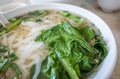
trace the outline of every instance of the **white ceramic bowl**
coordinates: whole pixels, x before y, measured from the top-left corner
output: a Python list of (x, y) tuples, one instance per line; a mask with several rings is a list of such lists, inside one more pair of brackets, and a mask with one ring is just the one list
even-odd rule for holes
[(37, 5), (33, 5), (24, 7), (11, 11), (4, 13), (3, 14), (5, 17), (9, 19), (13, 17), (18, 16), (24, 13), (26, 13), (30, 11), (36, 10), (37, 8), (37, 10), (48, 9), (62, 10), (66, 10), (71, 12), (77, 14), (86, 18), (96, 25), (101, 32), (103, 36), (105, 41), (106, 41), (108, 50), (108, 54), (104, 61), (102, 63), (99, 67), (97, 71), (92, 74), (88, 79), (108, 79), (113, 71), (114, 68), (116, 63), (117, 53), (117, 49), (115, 40), (113, 35), (108, 25), (99, 17), (93, 13), (87, 10), (80, 7), (78, 7), (70, 5), (55, 3), (44, 3)]
[(81, 4), (80, 0), (29, 0), (31, 4), (37, 4), (49, 2), (47, 3), (54, 3), (52, 2), (57, 3), (62, 3), (75, 5), (79, 6)]
[(0, 7), (10, 2), (10, 0), (0, 0)]

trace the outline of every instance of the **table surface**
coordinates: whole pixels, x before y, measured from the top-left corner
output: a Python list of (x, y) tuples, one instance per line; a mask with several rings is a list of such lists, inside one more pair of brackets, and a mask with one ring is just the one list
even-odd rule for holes
[[(120, 49), (119, 50), (120, 44), (120, 40), (119, 42), (120, 36), (120, 10), (116, 11), (117, 12), (108, 13), (104, 12), (98, 7), (97, 2), (96, 0), (79, 0), (80, 2), (79, 6), (89, 10), (93, 12), (103, 19), (109, 26), (113, 33), (115, 37), (117, 44), (118, 49), (118, 53), (117, 57), (118, 55), (117, 62), (116, 66), (114, 70), (114, 71), (111, 76), (110, 79), (120, 79), (120, 65), (119, 67), (120, 63), (120, 53), (119, 55)], [(11, 0), (11, 2), (23, 2), (29, 5), (31, 3), (27, 0)]]

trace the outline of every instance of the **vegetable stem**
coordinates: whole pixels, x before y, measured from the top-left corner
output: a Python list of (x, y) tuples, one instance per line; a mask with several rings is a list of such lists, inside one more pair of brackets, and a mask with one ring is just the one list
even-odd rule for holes
[(7, 26), (7, 28), (6, 32), (10, 31), (11, 30), (16, 27), (16, 26), (22, 22), (22, 19), (20, 18), (13, 23)]
[(6, 27), (8, 28), (6, 28), (0, 32), (0, 36), (8, 32), (14, 28), (23, 21), (22, 20), (20, 17), (19, 19), (15, 21), (11, 24)]
[(58, 56), (59, 60), (62, 64), (65, 69), (68, 73), (71, 79), (79, 79), (75, 71), (71, 65), (69, 61), (66, 61), (69, 59), (63, 58), (62, 58)]

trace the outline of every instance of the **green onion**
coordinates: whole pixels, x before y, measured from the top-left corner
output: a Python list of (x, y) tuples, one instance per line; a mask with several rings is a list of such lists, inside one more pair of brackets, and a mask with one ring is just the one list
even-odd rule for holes
[(16, 27), (16, 26), (22, 22), (22, 19), (20, 18), (13, 23), (7, 26), (7, 28), (6, 32), (10, 31), (11, 30)]
[(16, 65), (18, 64), (13, 63), (11, 67), (13, 71), (15, 71), (17, 75), (18, 75), (22, 74), (18, 66)]
[[(19, 68), (16, 63), (12, 62), (17, 59), (17, 56), (15, 54), (13, 50), (8, 51), (7, 46), (4, 46), (4, 45), (0, 45), (0, 52), (4, 52), (3, 54), (1, 55), (1, 57), (0, 57), (0, 73), (4, 73), (7, 72), (8, 68), (11, 68), (18, 75), (14, 76), (13, 79), (19, 79), (20, 76), (22, 74)], [(4, 51), (2, 50), (1, 49), (4, 49)], [(5, 52), (4, 51), (5, 51)]]
[(0, 52), (4, 52), (7, 51), (7, 46), (1, 45), (0, 46)]
[(35, 19), (35, 22), (39, 22), (43, 21), (39, 18)]
[(4, 62), (0, 63), (0, 72), (6, 72), (7, 70), (11, 65), (11, 63), (9, 59), (3, 59), (3, 61)]
[(7, 32), (8, 32), (14, 28), (22, 22), (22, 19), (20, 17), (19, 19), (12, 23), (7, 26), (7, 28), (6, 28), (0, 32), (0, 35), (2, 35), (6, 33)]
[(72, 14), (67, 11), (62, 11), (61, 14), (62, 15), (71, 19), (76, 22), (80, 24), (85, 24), (87, 22), (85, 18), (83, 18), (76, 16)]
[(13, 50), (10, 50), (8, 53), (9, 57), (11, 60), (12, 61), (16, 60), (17, 58), (17, 56), (15, 55)]

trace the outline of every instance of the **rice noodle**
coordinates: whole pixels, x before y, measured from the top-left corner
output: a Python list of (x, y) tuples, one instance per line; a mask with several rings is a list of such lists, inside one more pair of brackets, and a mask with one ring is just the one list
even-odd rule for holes
[(32, 79), (37, 79), (38, 74), (39, 75), (41, 64), (38, 54), (36, 58), (35, 64), (36, 68), (35, 66), (35, 72)]

